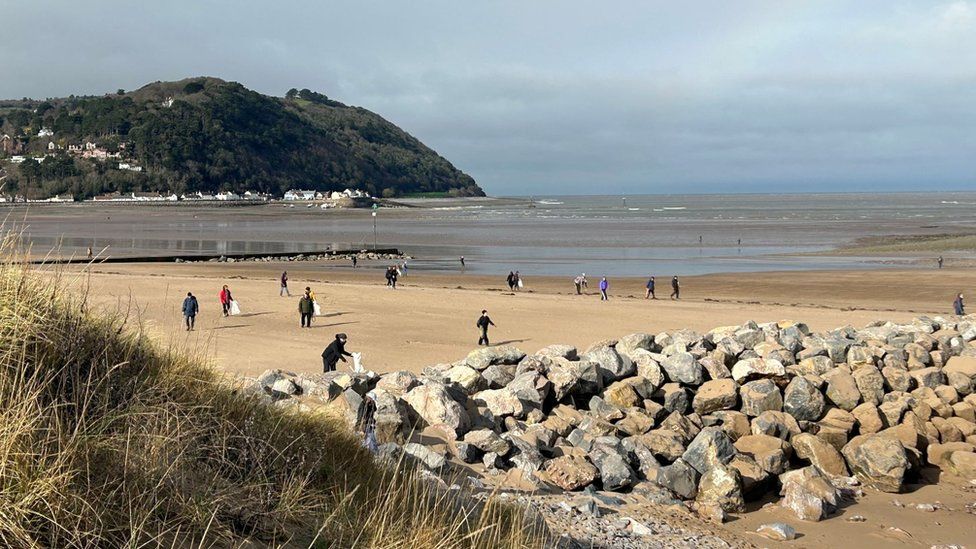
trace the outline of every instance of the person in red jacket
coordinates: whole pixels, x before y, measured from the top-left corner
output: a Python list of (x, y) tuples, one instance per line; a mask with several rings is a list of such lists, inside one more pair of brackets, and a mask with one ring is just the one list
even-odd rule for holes
[(219, 294), (219, 298), (222, 308), (224, 318), (225, 317), (229, 316), (230, 304), (233, 299), (231, 292), (228, 286), (225, 284)]

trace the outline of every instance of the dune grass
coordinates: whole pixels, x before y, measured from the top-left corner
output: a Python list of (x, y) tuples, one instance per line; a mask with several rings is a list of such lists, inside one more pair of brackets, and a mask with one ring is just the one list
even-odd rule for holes
[(235, 388), (205, 363), (176, 350), (159, 348), (129, 318), (92, 314), (83, 298), (60, 293), (66, 274), (37, 272), (17, 259), (14, 239), (5, 239), (0, 250), (0, 314), (0, 547), (360, 547), (421, 549), (439, 547), (541, 547), (547, 545), (540, 528), (522, 509), (489, 500), (481, 506), (421, 480), (409, 468), (378, 466), (337, 417), (282, 410)]

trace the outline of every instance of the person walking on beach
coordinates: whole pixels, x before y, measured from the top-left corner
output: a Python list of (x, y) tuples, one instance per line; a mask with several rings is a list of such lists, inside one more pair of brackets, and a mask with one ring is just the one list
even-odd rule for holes
[(350, 357), (353, 355), (345, 350), (345, 345), (347, 341), (347, 335), (344, 333), (337, 333), (335, 338), (326, 348), (322, 353), (323, 365), (323, 369), (324, 373), (335, 371), (338, 361), (348, 362), (345, 357)]
[(599, 286), (600, 291), (601, 295), (601, 301), (607, 301), (608, 297), (607, 292), (609, 288), (609, 283), (606, 277), (602, 277)]
[(465, 259), (463, 255), (459, 257), (459, 259), (462, 271), (464, 270), (465, 266)]
[(937, 258), (938, 268), (941, 269), (943, 268), (944, 259), (941, 255)]
[(281, 274), (280, 283), (280, 288), (279, 297), (287, 295), (290, 298), (290, 292), (288, 288), (288, 278), (287, 271), (285, 271)]
[(479, 329), (481, 334), (478, 343), (479, 346), (483, 344), (485, 346), (489, 346), (488, 329), (489, 326), (495, 326), (495, 325), (488, 315), (487, 310), (482, 310), (481, 315), (476, 324)]
[(351, 256), (352, 267), (355, 269), (357, 267), (358, 259), (357, 254), (356, 256), (355, 254)]
[(680, 299), (680, 285), (677, 275), (673, 276), (671, 283), (672, 291), (670, 297), (672, 299)]
[(582, 276), (578, 276), (574, 278), (574, 283), (577, 295), (581, 295), (582, 283)]
[(401, 276), (406, 276), (407, 274), (407, 262), (403, 261), (400, 272)]
[(390, 266), (387, 271), (386, 277), (388, 282), (388, 286), (395, 290), (398, 276), (398, 269), (394, 266)]
[(507, 283), (508, 286), (510, 291), (514, 291), (515, 289), (516, 282), (515, 275), (513, 271), (512, 272), (511, 270), (506, 279)]
[(88, 247), (87, 248), (87, 257), (90, 261), (93, 257), (93, 251), (91, 246), (90, 246)]
[(954, 311), (955, 315), (961, 316), (965, 315), (964, 298), (963, 294), (959, 293), (953, 303)]
[(514, 274), (514, 287), (515, 291), (519, 291), (522, 287), (522, 282), (519, 271), (517, 269)]
[(186, 329), (188, 331), (193, 331), (195, 324), (195, 318), (199, 311), (199, 307), (197, 299), (192, 293), (188, 292), (186, 297), (183, 302), (182, 307), (182, 311), (184, 318)]
[(651, 276), (646, 284), (646, 288), (645, 299), (651, 298), (656, 300), (655, 289), (655, 277)]
[(230, 308), (233, 298), (228, 286), (224, 284), (219, 294), (219, 298), (222, 308), (222, 312), (224, 317), (229, 316)]
[(305, 292), (298, 304), (298, 309), (301, 317), (300, 322), (301, 328), (310, 328), (314, 311), (314, 301), (310, 294), (311, 294), (310, 290), (307, 287)]

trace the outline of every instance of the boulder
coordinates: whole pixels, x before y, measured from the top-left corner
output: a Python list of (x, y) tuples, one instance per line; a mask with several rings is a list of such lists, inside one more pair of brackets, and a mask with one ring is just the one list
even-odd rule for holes
[(848, 476), (849, 472), (843, 457), (833, 446), (822, 439), (809, 433), (803, 433), (793, 436), (790, 442), (797, 457), (808, 461), (820, 471), (832, 476)]
[(481, 376), (486, 381), (488, 389), (500, 389), (505, 387), (514, 379), (517, 368), (515, 364), (498, 364), (489, 366), (481, 372)]
[(734, 447), (739, 453), (751, 457), (762, 470), (770, 474), (778, 475), (784, 472), (788, 465), (791, 448), (787, 442), (776, 437), (760, 434), (741, 437), (735, 442)]
[(945, 380), (942, 369), (935, 367), (929, 367), (910, 371), (909, 370), (909, 375), (913, 378), (918, 386), (921, 387), (935, 388), (943, 384)]
[(689, 410), (692, 400), (691, 394), (688, 390), (677, 383), (666, 383), (661, 389), (664, 399), (664, 408), (669, 412), (674, 412), (684, 414)]
[(541, 408), (551, 389), (551, 384), (547, 378), (540, 374), (534, 371), (528, 371), (521, 373), (517, 373), (515, 377), (504, 389), (513, 394), (527, 405), (537, 408)]
[(906, 367), (888, 365), (883, 368), (881, 372), (885, 380), (885, 388), (887, 391), (908, 392), (914, 387), (914, 379), (910, 376)]
[(741, 475), (737, 469), (726, 465), (717, 465), (704, 474), (699, 481), (696, 502), (703, 505), (716, 505), (726, 512), (742, 512), (745, 508), (745, 503), (743, 495)]
[(654, 336), (646, 333), (635, 333), (623, 337), (619, 339), (615, 347), (618, 353), (630, 356), (635, 350), (653, 351), (655, 343)]
[(852, 376), (861, 395), (862, 402), (876, 404), (880, 404), (885, 392), (885, 380), (881, 373), (872, 365), (863, 366), (853, 371)]
[(493, 452), (503, 457), (509, 453), (511, 446), (509, 442), (503, 439), (493, 431), (489, 429), (478, 429), (480, 430), (470, 431), (464, 435), (463, 441), (476, 447), (486, 453)]
[(904, 446), (899, 440), (879, 434), (873, 435), (860, 435), (851, 440), (844, 448), (842, 453), (851, 472), (865, 485), (886, 492), (896, 493), (901, 491), (906, 473), (909, 469), (910, 465)]
[(590, 350), (580, 358), (586, 360), (596, 363), (604, 384), (605, 384), (636, 374), (636, 367), (633, 361), (629, 357), (625, 357), (619, 354), (614, 347), (608, 346), (601, 346)]
[(512, 462), (520, 471), (531, 473), (538, 471), (542, 466), (545, 461), (539, 450), (535, 445), (519, 436), (510, 432), (500, 435), (503, 439), (511, 444), (512, 449), (508, 456), (508, 460)]
[(670, 465), (664, 466), (657, 470), (655, 478), (649, 479), (661, 486), (668, 489), (678, 497), (687, 500), (694, 499), (697, 494), (698, 481), (701, 475), (691, 466), (680, 458)]
[(578, 388), (580, 377), (580, 371), (577, 363), (572, 362), (565, 360), (555, 359), (547, 372), (547, 377), (551, 384), (551, 390), (556, 401), (560, 401), (567, 396), (574, 393)]
[(947, 442), (949, 443), (931, 444), (927, 447), (927, 459), (930, 464), (940, 467), (945, 467), (946, 461), (951, 454), (956, 451), (971, 452), (976, 451), (976, 447), (972, 444), (964, 442)]
[(446, 464), (446, 460), (445, 456), (424, 445), (412, 442), (405, 444), (402, 448), (404, 453), (422, 464), (429, 469), (436, 470), (443, 468)]
[(552, 358), (562, 358), (571, 361), (576, 361), (578, 358), (578, 353), (576, 347), (569, 345), (564, 345), (556, 344), (554, 345), (550, 345), (541, 349), (535, 353), (538, 356), (544, 356)]
[(752, 434), (763, 434), (777, 437), (784, 440), (789, 440), (792, 436), (801, 432), (799, 425), (793, 417), (783, 412), (771, 411), (765, 411), (751, 421), (751, 430)]
[(451, 382), (457, 384), (468, 394), (487, 388), (487, 383), (478, 371), (466, 365), (458, 365), (444, 372), (444, 377)]
[(395, 396), (400, 397), (415, 387), (420, 384), (416, 374), (406, 371), (396, 371), (387, 374), (383, 374), (377, 383), (375, 388), (384, 390)]
[(845, 371), (836, 371), (828, 380), (826, 394), (827, 398), (835, 405), (843, 410), (850, 411), (854, 409), (859, 403), (861, 398), (861, 394), (858, 388), (854, 377)]
[(619, 408), (639, 407), (643, 401), (631, 385), (620, 381), (613, 383), (604, 390), (603, 397), (608, 403)]
[(668, 429), (655, 429), (643, 435), (636, 437), (653, 455), (668, 463), (672, 462), (678, 459), (685, 452), (685, 443), (680, 434)]
[(795, 529), (791, 526), (781, 522), (769, 523), (760, 525), (756, 531), (758, 534), (768, 539), (776, 541), (789, 541), (795, 539), (796, 535)]
[(450, 429), (459, 437), (468, 430), (470, 423), (468, 414), (462, 406), (454, 400), (444, 386), (436, 383), (430, 383), (413, 388), (403, 395), (403, 401), (409, 406), (412, 411), (428, 425), (442, 425)]
[(944, 469), (950, 473), (968, 479), (976, 479), (976, 453), (964, 451), (953, 451), (945, 461)]
[(702, 384), (704, 380), (704, 372), (702, 367), (691, 353), (684, 352), (680, 352), (663, 359), (660, 364), (661, 368), (665, 371), (669, 380), (673, 382), (693, 386), (697, 386)]
[(630, 354), (630, 356), (636, 365), (636, 375), (646, 379), (656, 388), (661, 387), (666, 381), (665, 375), (654, 355), (647, 351), (639, 349)]
[(688, 464), (701, 474), (707, 473), (714, 466), (727, 464), (735, 454), (735, 448), (732, 442), (722, 429), (718, 427), (706, 427), (700, 431), (688, 446), (682, 456), (682, 460)]
[(737, 362), (732, 368), (731, 373), (733, 379), (740, 384), (753, 379), (773, 377), (781, 377), (785, 376), (785, 368), (781, 362), (773, 359), (767, 360), (760, 358), (748, 358)]
[(761, 379), (743, 384), (739, 392), (741, 402), (740, 411), (748, 416), (753, 417), (757, 416), (766, 411), (781, 411), (783, 403), (782, 396), (779, 389), (773, 381), (769, 379)]
[(516, 365), (526, 356), (524, 352), (514, 347), (508, 346), (501, 346), (499, 347), (487, 347), (478, 349), (471, 352), (463, 361), (466, 365), (479, 371), (485, 370), (488, 366), (499, 364)]
[(738, 387), (734, 380), (730, 379), (716, 379), (706, 382), (701, 385), (695, 395), (693, 402), (693, 410), (700, 415), (705, 415), (716, 411), (733, 409), (737, 403)]
[(572, 453), (550, 460), (545, 464), (543, 469), (552, 483), (564, 490), (571, 491), (583, 488), (591, 484), (597, 479), (599, 472), (597, 468), (585, 458), (579, 455)]
[(605, 490), (618, 491), (632, 486), (636, 482), (637, 477), (624, 455), (622, 449), (604, 445), (596, 444), (589, 454), (589, 458), (599, 470), (601, 482)]
[(833, 362), (828, 356), (822, 355), (818, 355), (809, 357), (799, 361), (797, 365), (793, 367), (796, 372), (801, 375), (808, 375), (821, 376), (832, 370), (835, 366)]
[(798, 376), (793, 378), (787, 386), (784, 392), (783, 408), (785, 412), (799, 421), (817, 421), (823, 416), (825, 405), (825, 399), (819, 388), (814, 382), (803, 376)]
[(799, 519), (809, 521), (820, 521), (837, 508), (841, 500), (839, 491), (814, 467), (808, 467), (803, 469), (795, 470), (780, 476), (783, 498), (780, 504), (794, 513)]

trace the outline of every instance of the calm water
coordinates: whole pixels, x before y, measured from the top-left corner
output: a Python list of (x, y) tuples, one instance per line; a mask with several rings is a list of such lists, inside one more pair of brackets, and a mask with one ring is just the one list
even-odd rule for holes
[[(469, 272), (502, 273), (517, 269), (527, 276), (576, 274), (631, 276), (808, 269), (880, 268), (898, 262), (877, 258), (804, 257), (795, 254), (826, 250), (863, 236), (897, 234), (935, 234), (976, 229), (976, 192), (958, 193), (778, 195), (702, 195), (570, 197), (533, 197), (534, 209), (527, 199), (499, 201), (427, 201), (424, 208), (381, 209), (378, 213), (376, 239), (380, 246), (395, 246), (418, 258), (410, 264), (412, 269), (457, 270), (459, 255), (465, 255)], [(373, 242), (373, 220), (368, 211), (329, 212), (276, 205), (254, 208), (74, 206), (60, 210), (33, 209), (28, 215), (26, 233), (35, 250), (51, 249), (59, 240), (65, 253), (82, 253), (87, 245), (110, 246), (111, 255), (311, 251), (330, 246), (370, 247)]]

